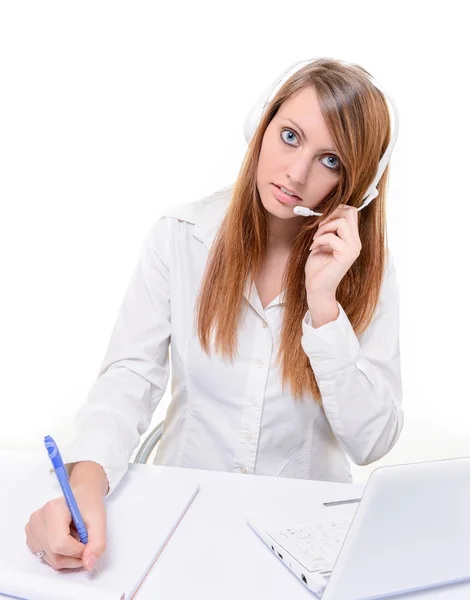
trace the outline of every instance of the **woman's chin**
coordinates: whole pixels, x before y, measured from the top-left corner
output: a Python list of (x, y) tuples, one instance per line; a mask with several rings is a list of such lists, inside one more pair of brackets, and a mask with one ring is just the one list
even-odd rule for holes
[(294, 206), (287, 205), (276, 200), (270, 203), (268, 210), (273, 215), (283, 219), (288, 219), (292, 217), (297, 217), (293, 210)]

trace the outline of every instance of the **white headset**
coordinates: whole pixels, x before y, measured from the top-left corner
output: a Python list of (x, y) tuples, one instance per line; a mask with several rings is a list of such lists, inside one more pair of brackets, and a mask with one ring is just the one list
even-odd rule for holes
[[(275, 79), (263, 93), (250, 112), (247, 117), (244, 124), (244, 133), (247, 143), (250, 142), (256, 130), (267, 107), (272, 99), (285, 81), (306, 64), (313, 62), (318, 59), (309, 59), (295, 62), (284, 71), (281, 76)], [(371, 202), (378, 194), (377, 185), (381, 178), (388, 164), (397, 138), (399, 121), (397, 106), (393, 100), (384, 90), (382, 86), (378, 84), (376, 80), (366, 74), (373, 85), (382, 92), (392, 107), (394, 120), (393, 130), (389, 144), (387, 148), (379, 162), (376, 176), (367, 191), (363, 203), (357, 210), (361, 210)], [(293, 210), (298, 215), (307, 217), (315, 215), (320, 216), (324, 213), (315, 212), (305, 207), (296, 206)], [(337, 61), (345, 65), (352, 66), (344, 61)]]

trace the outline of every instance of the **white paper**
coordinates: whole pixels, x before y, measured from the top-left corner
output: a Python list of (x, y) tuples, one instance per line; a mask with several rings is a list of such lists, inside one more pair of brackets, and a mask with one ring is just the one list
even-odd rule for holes
[(106, 502), (107, 516), (107, 550), (98, 562), (97, 571), (90, 573), (83, 569), (68, 569), (56, 571), (30, 551), (26, 544), (25, 526), (32, 512), (36, 511), (48, 500), (61, 495), (61, 490), (54, 473), (50, 474), (47, 463), (41, 461), (20, 478), (11, 475), (0, 463), (0, 480), (2, 484), (0, 496), (0, 592), (29, 600), (82, 600), (86, 597), (90, 600), (129, 600), (134, 593), (197, 493), (200, 486), (171, 478), (171, 474), (154, 470), (148, 466), (132, 465), (118, 488)]

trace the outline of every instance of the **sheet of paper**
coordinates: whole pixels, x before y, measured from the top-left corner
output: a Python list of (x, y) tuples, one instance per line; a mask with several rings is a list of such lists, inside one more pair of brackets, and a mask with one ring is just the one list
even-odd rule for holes
[(96, 572), (89, 573), (83, 569), (65, 570), (56, 571), (30, 551), (25, 542), (26, 537), (24, 529), (31, 513), (38, 509), (49, 499), (60, 496), (61, 491), (55, 475), (50, 473), (47, 459), (31, 466), (24, 478), (0, 468), (0, 478), (2, 485), (0, 496), (0, 529), (2, 538), (0, 546), (0, 592), (29, 600), (63, 600), (65, 594), (71, 600), (118, 600), (131, 598), (175, 527), (198, 492), (198, 486), (172, 478), (166, 473), (154, 471), (149, 467), (129, 470), (119, 487), (106, 503), (107, 509), (107, 551), (100, 559)]

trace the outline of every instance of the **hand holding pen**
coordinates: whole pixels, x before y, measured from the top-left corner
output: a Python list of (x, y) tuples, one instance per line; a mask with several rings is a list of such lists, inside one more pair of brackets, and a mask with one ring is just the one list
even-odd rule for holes
[[(74, 480), (73, 491), (56, 443), (50, 436), (46, 436), (44, 442), (62, 491), (62, 495), (50, 501), (31, 515), (25, 528), (27, 545), (31, 551), (56, 570), (85, 567), (89, 572), (95, 567), (96, 561), (106, 550), (106, 513), (104, 503), (104, 492), (96, 484), (92, 476)], [(86, 467), (87, 463), (77, 463), (71, 480), (75, 478), (75, 470), (79, 471), (81, 467)], [(93, 462), (87, 464), (97, 466)]]

